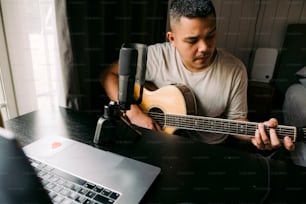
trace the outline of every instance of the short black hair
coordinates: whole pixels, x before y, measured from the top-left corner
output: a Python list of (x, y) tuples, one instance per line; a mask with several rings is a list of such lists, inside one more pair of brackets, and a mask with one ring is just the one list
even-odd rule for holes
[(215, 17), (216, 15), (215, 9), (213, 3), (209, 0), (172, 0), (169, 10), (170, 19), (171, 19), (178, 22), (179, 21), (181, 17), (194, 18), (201, 17), (205, 17), (213, 13)]

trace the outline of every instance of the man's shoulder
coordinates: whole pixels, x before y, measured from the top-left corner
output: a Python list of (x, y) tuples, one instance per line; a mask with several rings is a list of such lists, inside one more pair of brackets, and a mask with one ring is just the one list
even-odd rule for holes
[(234, 64), (239, 65), (242, 67), (244, 67), (245, 66), (241, 60), (236, 56), (230, 52), (226, 50), (222, 49), (218, 49), (218, 56), (219, 62), (230, 64)]
[(222, 59), (229, 59), (236, 60), (240, 60), (240, 59), (230, 52), (224, 49), (218, 49), (218, 55), (222, 57)]
[(149, 50), (155, 51), (159, 50), (160, 51), (169, 51), (173, 50), (173, 48), (169, 42), (165, 42), (161, 43), (158, 43), (150, 45), (148, 47)]

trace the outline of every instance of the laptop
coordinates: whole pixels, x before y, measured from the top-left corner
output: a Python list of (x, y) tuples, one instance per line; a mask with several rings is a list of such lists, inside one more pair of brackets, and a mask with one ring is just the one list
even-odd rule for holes
[(151, 185), (162, 170), (158, 167), (103, 150), (95, 148), (89, 145), (70, 139), (62, 137), (46, 137), (38, 140), (20, 149), (13, 133), (7, 130), (0, 128), (0, 193), (0, 203), (103, 203), (122, 203), (126, 204), (133, 203), (139, 203)]

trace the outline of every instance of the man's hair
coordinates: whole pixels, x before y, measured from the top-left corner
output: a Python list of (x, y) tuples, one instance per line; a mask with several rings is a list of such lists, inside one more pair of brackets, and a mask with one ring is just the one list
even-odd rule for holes
[(172, 21), (179, 22), (179, 21), (181, 17), (193, 18), (202, 17), (200, 18), (205, 17), (211, 14), (215, 14), (213, 15), (216, 16), (215, 9), (212, 2), (209, 0), (172, 0), (169, 11), (170, 21)]

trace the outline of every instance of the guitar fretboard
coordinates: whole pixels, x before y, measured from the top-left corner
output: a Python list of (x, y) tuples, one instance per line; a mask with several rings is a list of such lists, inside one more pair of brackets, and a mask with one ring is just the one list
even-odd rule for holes
[[(208, 132), (224, 134), (235, 135), (250, 136), (254, 136), (255, 132), (258, 127), (258, 123), (254, 122), (248, 122), (233, 120), (224, 119), (207, 117), (200, 116), (186, 115), (164, 114), (165, 113), (150, 112), (149, 115), (161, 125), (159, 126), (170, 126), (183, 129)], [(282, 139), (286, 136), (290, 136), (295, 142), (297, 132), (297, 128), (290, 126), (278, 125), (275, 130), (279, 138)], [(269, 127), (265, 126), (266, 132), (269, 132)]]

